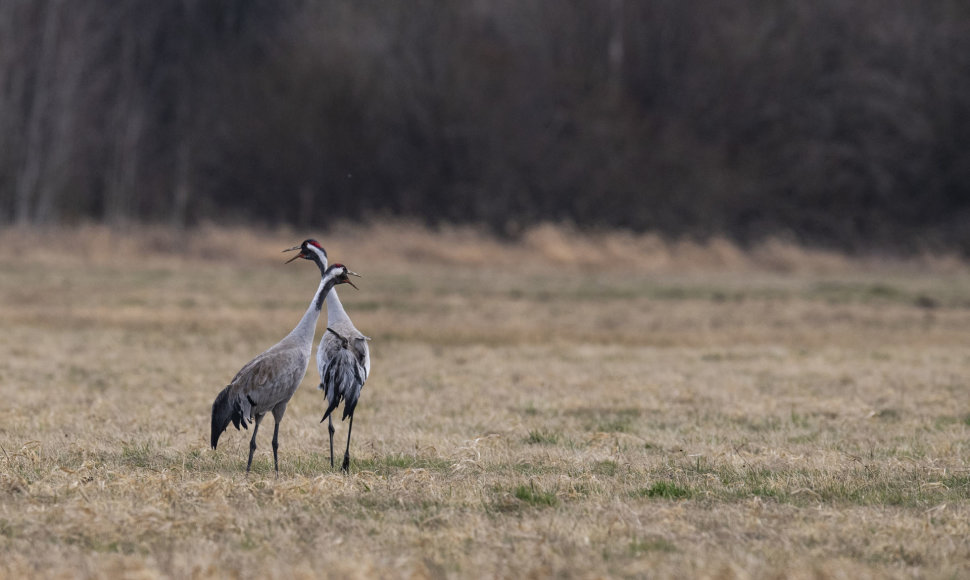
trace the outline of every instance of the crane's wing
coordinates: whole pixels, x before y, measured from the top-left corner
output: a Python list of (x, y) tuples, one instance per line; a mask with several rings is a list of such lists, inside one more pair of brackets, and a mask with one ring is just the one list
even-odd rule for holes
[(347, 334), (336, 332), (325, 332), (318, 351), (318, 366), (321, 378), (320, 388), (325, 392), (328, 403), (328, 407), (323, 417), (324, 421), (343, 400), (345, 404), (343, 418), (352, 416), (362, 389), (370, 370), (369, 350), (367, 344), (368, 338), (352, 328), (345, 330)]
[(369, 352), (369, 345), (366, 343), (372, 339), (361, 334), (353, 342), (358, 360), (364, 369), (364, 378), (365, 382), (369, 375), (371, 362)]
[(231, 422), (238, 430), (241, 426), (248, 429), (248, 422), (258, 413), (264, 413), (278, 404), (290, 398), (305, 374), (309, 357), (302, 349), (287, 348), (267, 351), (246, 364), (235, 376), (229, 385), (220, 392), (213, 404), (212, 411), (212, 428), (211, 443), (214, 449), (221, 434)]
[(329, 331), (325, 331), (321, 339), (317, 352), (317, 366), (321, 379), (321, 385), (324, 375), (325, 369), (330, 359), (343, 349), (342, 341)]
[(335, 354), (328, 362), (323, 373), (321, 386), (325, 391), (328, 402), (328, 407), (323, 417), (325, 420), (339, 404), (343, 399), (344, 405), (343, 419), (352, 415), (360, 395), (366, 376), (364, 368), (358, 361), (349, 347)]
[(288, 348), (268, 351), (241, 369), (231, 384), (238, 391), (244, 410), (246, 402), (265, 413), (278, 403), (290, 399), (305, 375), (309, 360), (309, 353), (301, 348)]

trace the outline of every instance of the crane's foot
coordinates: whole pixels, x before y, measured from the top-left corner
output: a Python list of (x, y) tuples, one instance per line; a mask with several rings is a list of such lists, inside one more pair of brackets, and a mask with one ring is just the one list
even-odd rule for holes
[(349, 455), (345, 455), (343, 461), (342, 465), (342, 469), (345, 473), (349, 473), (349, 469), (350, 459)]

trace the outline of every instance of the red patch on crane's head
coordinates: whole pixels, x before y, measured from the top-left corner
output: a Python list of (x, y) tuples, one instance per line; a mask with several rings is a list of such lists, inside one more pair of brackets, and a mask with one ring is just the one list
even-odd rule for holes
[(322, 250), (323, 249), (322, 247), (316, 240), (312, 239), (307, 239), (306, 243), (315, 247)]

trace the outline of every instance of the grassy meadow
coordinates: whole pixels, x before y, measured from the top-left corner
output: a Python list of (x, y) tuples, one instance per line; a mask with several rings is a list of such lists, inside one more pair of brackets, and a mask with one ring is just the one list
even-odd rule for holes
[[(325, 232), (267, 232), (206, 228), (182, 238), (151, 228), (122, 233), (87, 226), (65, 231), (0, 231), (0, 577), (259, 578), (323, 577), (392, 578), (960, 578), (970, 574), (970, 267), (955, 258), (853, 259), (772, 242), (744, 252), (726, 242), (666, 243), (652, 236), (578, 235), (562, 228), (537, 228), (512, 245), (466, 230), (427, 231), (396, 223), (367, 228), (337, 227)], [(318, 284), (318, 271), (307, 261), (284, 265), (281, 251), (311, 234), (339, 261), (362, 274), (357, 290), (341, 287), (340, 296), (359, 329), (372, 338), (373, 371), (357, 408), (350, 475), (338, 472), (347, 426), (336, 422), (337, 471), (331, 469), (314, 364), (288, 407), (280, 432), (280, 478), (272, 472), (271, 417), (263, 425), (251, 475), (244, 474), (250, 431), (227, 430), (216, 452), (209, 448), (209, 413), (213, 398), (243, 364), (285, 335), (298, 321)]]

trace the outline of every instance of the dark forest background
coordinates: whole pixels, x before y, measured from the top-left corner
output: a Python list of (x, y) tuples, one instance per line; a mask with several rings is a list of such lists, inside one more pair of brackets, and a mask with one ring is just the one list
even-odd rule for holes
[(0, 0), (0, 224), (57, 224), (91, 220), (110, 224), (169, 223), (181, 229), (203, 221), (320, 226), (331, 220), (405, 216), (428, 222), (482, 223), (500, 234), (513, 236), (530, 224), (549, 221), (695, 237), (724, 235), (744, 243), (779, 234), (806, 243), (852, 250), (970, 248), (970, 3), (952, 0), (465, 0), (205, 0)]

